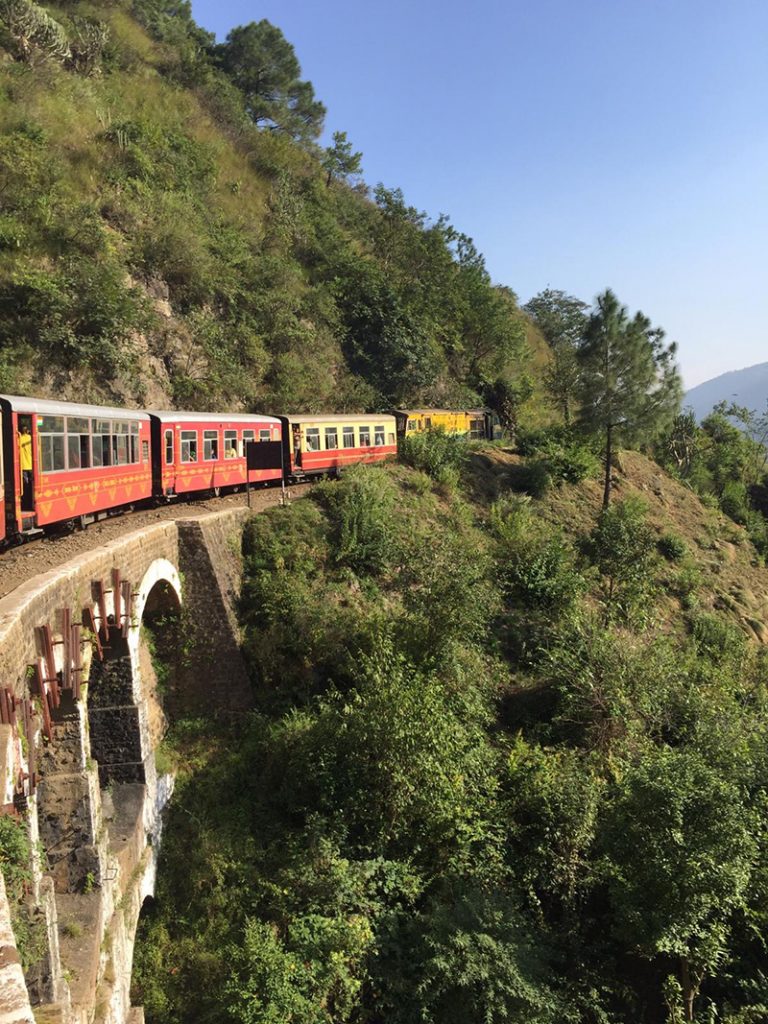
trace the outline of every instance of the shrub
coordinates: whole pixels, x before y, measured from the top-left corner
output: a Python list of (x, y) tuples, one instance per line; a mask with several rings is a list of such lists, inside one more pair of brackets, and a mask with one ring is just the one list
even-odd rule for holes
[[(423, 432), (407, 435), (400, 440), (400, 459), (415, 469), (423, 471), (435, 479), (439, 479), (441, 473), (451, 469), (457, 474), (468, 455), (467, 442), (458, 435), (448, 434), (440, 427)], [(450, 473), (451, 479), (456, 479)]]
[(509, 475), (509, 483), (512, 490), (524, 493), (536, 498), (543, 498), (552, 486), (552, 477), (545, 462), (537, 458), (532, 458), (521, 464), (511, 468)]
[(640, 613), (650, 598), (654, 585), (655, 541), (646, 517), (647, 509), (644, 503), (635, 499), (614, 503), (602, 511), (597, 525), (592, 532), (589, 545), (593, 562), (603, 576), (603, 596), (607, 615), (611, 616), (615, 614), (628, 618)]
[(739, 662), (746, 651), (746, 637), (737, 626), (716, 614), (701, 612), (691, 620), (691, 630), (698, 649), (717, 664), (730, 660)]
[(331, 524), (335, 561), (360, 573), (378, 573), (385, 568), (393, 552), (393, 521), (395, 493), (391, 481), (381, 469), (356, 465), (346, 472), (340, 482), (321, 485), (313, 490), (313, 495), (327, 510)]
[(659, 538), (657, 544), (658, 549), (662, 555), (670, 561), (676, 562), (682, 560), (687, 552), (687, 546), (683, 538), (674, 533), (664, 533)]
[(541, 449), (541, 456), (550, 474), (555, 481), (576, 484), (586, 479), (598, 476), (600, 469), (600, 461), (587, 445), (574, 442), (561, 444), (549, 440)]
[(746, 486), (738, 481), (729, 481), (724, 485), (720, 498), (720, 507), (723, 512), (736, 522), (743, 525), (746, 521), (749, 508), (749, 501)]
[(498, 540), (497, 557), (498, 571), (503, 591), (511, 602), (558, 612), (568, 608), (585, 588), (585, 580), (575, 567), (575, 553), (560, 531), (549, 528), (534, 519), (529, 503), (520, 500), (511, 502), (501, 500), (491, 508), (491, 523)]

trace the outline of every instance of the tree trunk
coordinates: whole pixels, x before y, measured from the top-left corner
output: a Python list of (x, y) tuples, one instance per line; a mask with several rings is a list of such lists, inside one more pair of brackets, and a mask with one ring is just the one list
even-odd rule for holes
[(603, 509), (607, 509), (610, 503), (611, 489), (612, 448), (612, 424), (609, 423), (606, 431), (605, 456), (605, 474), (603, 504)]
[(697, 987), (692, 980), (690, 972), (690, 967), (687, 957), (682, 957), (680, 965), (680, 972), (683, 995), (685, 1020), (688, 1022), (694, 1022), (694, 1014), (693, 1010), (695, 997), (699, 988)]

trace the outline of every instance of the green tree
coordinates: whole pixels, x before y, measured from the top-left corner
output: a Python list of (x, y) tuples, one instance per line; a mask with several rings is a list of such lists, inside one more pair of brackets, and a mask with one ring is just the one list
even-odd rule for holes
[(597, 298), (596, 307), (587, 324), (584, 337), (576, 352), (581, 372), (579, 395), (581, 405), (579, 419), (585, 430), (603, 434), (605, 471), (603, 506), (609, 506), (611, 491), (611, 471), (614, 448), (619, 438), (635, 443), (647, 439), (668, 425), (679, 408), (682, 385), (675, 360), (676, 344), (665, 346), (663, 330), (652, 327), (650, 320), (639, 311), (630, 319), (627, 309), (609, 288)]
[(552, 361), (544, 375), (544, 384), (551, 397), (561, 411), (565, 425), (570, 425), (573, 408), (576, 400), (580, 373), (576, 350), (583, 336), (588, 320), (586, 313), (588, 305), (575, 297), (561, 291), (547, 288), (532, 298), (523, 308), (529, 315), (544, 336), (552, 351)]
[(504, 377), (499, 377), (491, 383), (487, 383), (483, 389), (483, 395), (487, 404), (497, 415), (502, 429), (513, 438), (517, 430), (520, 407), (532, 396), (534, 388), (532, 379), (527, 373), (523, 373), (514, 381)]
[(347, 139), (347, 132), (333, 132), (333, 145), (325, 150), (325, 154), (321, 164), (327, 173), (326, 184), (329, 188), (334, 178), (344, 179), (360, 175), (362, 171), (361, 163), (362, 157), (362, 152), (353, 152), (352, 145)]
[(647, 507), (637, 499), (630, 498), (610, 506), (605, 506), (591, 535), (591, 555), (603, 578), (603, 595), (608, 618), (618, 609), (626, 616), (639, 609), (650, 594), (653, 584), (653, 569), (656, 558), (655, 536), (647, 521)]
[(714, 974), (727, 958), (731, 918), (735, 910), (744, 909), (755, 851), (754, 816), (742, 798), (738, 768), (731, 778), (721, 765), (714, 765), (695, 750), (664, 748), (647, 753), (638, 764), (625, 766), (607, 819), (604, 838), (615, 933), (645, 959), (672, 957), (677, 960), (685, 1020), (694, 1021), (694, 1002), (705, 978)]
[(301, 69), (293, 47), (278, 28), (265, 19), (233, 29), (215, 52), (220, 66), (244, 95), (248, 112), (255, 124), (270, 130), (284, 132), (299, 140), (306, 141), (316, 138), (322, 130), (325, 108), (315, 97), (311, 82), (300, 80)]

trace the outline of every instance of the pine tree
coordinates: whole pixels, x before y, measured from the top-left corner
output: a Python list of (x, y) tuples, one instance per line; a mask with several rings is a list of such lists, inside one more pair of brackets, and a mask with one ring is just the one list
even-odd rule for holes
[(301, 69), (293, 47), (278, 28), (265, 19), (232, 29), (224, 43), (215, 50), (220, 67), (243, 93), (249, 115), (256, 124), (266, 129), (284, 132), (301, 141), (308, 141), (317, 137), (322, 130), (325, 108), (315, 97), (312, 83), (299, 80)]
[(333, 178), (346, 178), (362, 174), (361, 160), (363, 152), (353, 152), (351, 142), (348, 141), (346, 132), (334, 132), (332, 137), (333, 141), (333, 146), (326, 148), (322, 162), (322, 166), (327, 172), (326, 186), (330, 187)]
[(576, 352), (582, 376), (579, 385), (580, 410), (579, 422), (587, 431), (603, 433), (604, 440), (605, 477), (603, 507), (610, 504), (612, 459), (615, 445), (619, 439), (632, 443), (648, 439), (669, 424), (679, 409), (682, 390), (681, 381), (675, 360), (676, 344), (664, 345), (664, 331), (652, 327), (650, 320), (639, 311), (630, 319), (627, 308), (621, 304), (610, 288), (597, 298), (596, 307), (587, 324), (584, 337)]

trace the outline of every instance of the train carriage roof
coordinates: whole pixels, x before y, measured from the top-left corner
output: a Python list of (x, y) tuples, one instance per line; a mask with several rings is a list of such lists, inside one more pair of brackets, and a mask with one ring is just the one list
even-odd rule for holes
[(315, 424), (322, 425), (326, 424), (339, 425), (345, 424), (356, 425), (380, 425), (394, 422), (394, 415), (375, 412), (377, 413), (359, 414), (297, 414), (281, 417), (290, 424), (307, 424), (311, 425)]
[(479, 408), (461, 409), (457, 410), (437, 408), (399, 409), (393, 410), (399, 414), (412, 416), (419, 415), (484, 415), (490, 411), (488, 408)]
[(0, 395), (0, 400), (8, 403), (14, 412), (28, 414), (36, 414), (56, 416), (83, 416), (95, 418), (123, 419), (145, 421), (149, 419), (147, 412), (112, 407), (92, 405), (9, 395)]
[(179, 423), (202, 423), (223, 424), (227, 423), (248, 424), (272, 424), (279, 425), (281, 420), (277, 417), (259, 414), (233, 413), (224, 412), (220, 413), (214, 413), (162, 410), (149, 410), (149, 415), (156, 418), (162, 423), (174, 422)]

